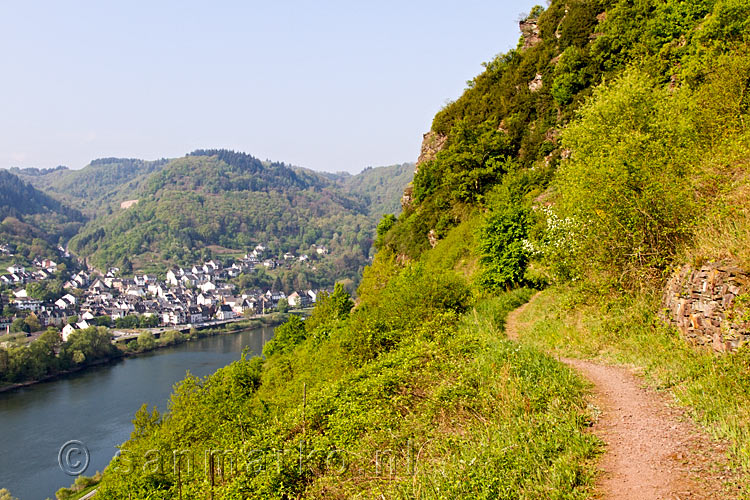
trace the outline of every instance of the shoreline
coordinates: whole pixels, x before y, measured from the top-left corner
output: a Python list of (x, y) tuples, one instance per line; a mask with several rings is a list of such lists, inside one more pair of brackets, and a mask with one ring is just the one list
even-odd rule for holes
[[(134, 357), (164, 349), (193, 341), (191, 338), (175, 344), (158, 344), (152, 349), (141, 351), (133, 351), (129, 352), (121, 351), (117, 355), (110, 357), (93, 361), (77, 367), (55, 373), (37, 379), (0, 386), (0, 394), (13, 391), (46, 382), (65, 377), (91, 368), (116, 362), (125, 358)], [(284, 313), (283, 316), (274, 318), (270, 314), (262, 317), (247, 319), (248, 325), (235, 329), (229, 329), (227, 326), (243, 323), (240, 321), (226, 324), (215, 331), (209, 327), (205, 329), (208, 333), (193, 340), (214, 336), (232, 334), (267, 327), (275, 327), (287, 320), (290, 313)], [(260, 323), (252, 327), (254, 320)]]

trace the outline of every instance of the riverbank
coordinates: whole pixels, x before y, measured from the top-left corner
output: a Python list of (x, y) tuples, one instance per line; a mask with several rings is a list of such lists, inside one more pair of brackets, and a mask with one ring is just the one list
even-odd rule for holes
[(121, 344), (115, 343), (118, 348), (118, 352), (112, 356), (91, 361), (69, 369), (56, 372), (36, 379), (10, 384), (0, 384), (0, 393), (10, 392), (37, 384), (52, 381), (96, 367), (116, 362), (125, 358), (134, 357), (161, 349), (166, 348), (212, 336), (237, 333), (264, 327), (273, 327), (285, 322), (292, 313), (282, 313), (276, 312), (256, 317), (225, 324), (219, 327), (198, 329), (178, 341), (169, 343), (156, 342), (151, 349), (125, 350)]
[[(119, 445), (128, 440), (134, 428), (132, 421), (137, 410), (146, 402), (150, 408), (157, 407), (160, 413), (168, 410), (174, 384), (184, 380), (188, 371), (193, 377), (202, 378), (240, 359), (243, 351), (247, 349), (247, 356), (261, 356), (263, 345), (274, 337), (274, 327), (269, 326), (250, 330), (209, 336), (148, 354), (130, 357), (54, 380), (0, 395), (0, 439), (5, 450), (22, 450), (22, 453), (0, 453), (0, 487), (8, 488), (14, 497), (22, 499), (55, 498), (55, 492), (62, 487), (69, 487), (73, 479), (59, 467), (58, 456), (62, 445), (72, 440), (82, 442), (90, 452), (90, 465), (83, 474), (90, 475), (107, 467)], [(81, 455), (71, 455), (72, 459), (81, 459)]]

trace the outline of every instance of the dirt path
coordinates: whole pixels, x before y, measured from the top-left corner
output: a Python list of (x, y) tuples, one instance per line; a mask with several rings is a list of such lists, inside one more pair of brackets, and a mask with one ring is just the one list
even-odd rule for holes
[[(688, 420), (683, 411), (670, 405), (665, 396), (643, 387), (642, 382), (626, 368), (606, 365), (591, 361), (575, 359), (559, 359), (573, 368), (593, 384), (592, 404), (601, 412), (591, 430), (607, 445), (599, 464), (601, 473), (597, 486), (597, 498), (639, 500), (664, 499), (717, 499), (738, 498), (724, 487), (724, 483), (733, 481), (725, 466), (725, 450)], [(509, 338), (517, 340), (519, 335), (518, 318), (527, 304), (509, 314), (505, 330)]]

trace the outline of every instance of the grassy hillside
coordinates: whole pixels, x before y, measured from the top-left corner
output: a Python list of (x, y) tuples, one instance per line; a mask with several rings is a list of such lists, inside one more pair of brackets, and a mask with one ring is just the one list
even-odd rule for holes
[[(465, 277), (424, 262), (403, 267), (381, 253), (376, 263), (366, 271), (356, 310), (340, 287), (318, 305), (312, 317), (303, 323), (295, 319), (277, 329), (275, 339), (263, 349), (267, 358), (244, 359), (204, 379), (189, 377), (177, 386), (166, 414), (160, 415), (143, 407), (136, 416), (134, 431), (119, 456), (106, 471), (98, 493), (104, 498), (148, 497), (152, 498), (205, 497), (212, 491), (216, 498), (270, 498), (293, 497), (328, 498), (376, 497), (515, 498), (584, 498), (591, 492), (593, 475), (584, 465), (596, 455), (597, 441), (584, 431), (588, 417), (584, 403), (585, 386), (567, 369), (534, 349), (521, 348), (501, 338), (505, 314), (528, 299), (531, 292), (527, 288), (492, 298), (474, 299)], [(210, 448), (214, 453), (214, 487), (207, 480), (211, 461), (202, 460)], [(180, 450), (179, 472), (173, 467), (173, 450)]]
[[(747, 160), (750, 111), (750, 0), (705, 0), (701, 1), (553, 0), (546, 9), (536, 7), (524, 24), (527, 35), (515, 49), (492, 60), (461, 97), (437, 114), (432, 129), (439, 152), (423, 155), (406, 210), (396, 219), (387, 216), (378, 228), (378, 255), (364, 273), (355, 309), (341, 287), (322, 301), (308, 321), (292, 320), (278, 329), (263, 358), (243, 359), (205, 379), (188, 378), (177, 387), (166, 415), (139, 410), (131, 438), (105, 473), (100, 493), (104, 499), (132, 496), (242, 498), (591, 498), (599, 444), (587, 432), (586, 385), (544, 350), (639, 365), (659, 388), (671, 391), (711, 433), (729, 440), (734, 466), (748, 465), (747, 398), (747, 347), (720, 357), (697, 351), (657, 318), (658, 297), (670, 268), (687, 260), (724, 259), (748, 262)], [(549, 286), (517, 344), (502, 339), (506, 313), (529, 298), (531, 287)], [(225, 450), (232, 464), (218, 467), (206, 450)], [(190, 474), (173, 458), (176, 449), (195, 466)]]

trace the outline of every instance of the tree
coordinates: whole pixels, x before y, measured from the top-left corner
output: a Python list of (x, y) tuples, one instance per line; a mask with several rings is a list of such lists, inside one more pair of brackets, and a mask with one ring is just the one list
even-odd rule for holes
[(325, 325), (331, 322), (345, 319), (348, 315), (354, 304), (350, 296), (341, 283), (336, 283), (334, 287), (334, 292), (330, 295), (324, 292), (319, 295), (316, 306), (311, 315), (306, 322), (308, 330), (312, 331), (319, 326)]
[(509, 288), (522, 283), (529, 259), (529, 255), (525, 245), (529, 214), (527, 209), (519, 204), (506, 206), (490, 215), (482, 226), (479, 244), (483, 269), (479, 279), (480, 285), (489, 290), (496, 291)]
[(701, 160), (696, 145), (698, 138), (695, 103), (686, 87), (673, 91), (663, 89), (648, 76), (636, 70), (629, 70), (615, 82), (597, 89), (593, 98), (579, 112), (579, 117), (564, 130), (562, 137), (563, 146), (571, 151), (570, 159), (562, 163), (558, 172), (556, 189), (561, 195), (554, 209), (559, 220), (572, 220), (582, 229), (570, 251), (579, 267), (573, 274), (599, 276), (606, 282), (613, 279), (626, 286), (636, 286), (646, 280), (657, 279), (669, 264), (679, 245), (689, 237), (693, 218), (696, 213), (695, 191), (688, 175), (690, 165)]
[(26, 323), (25, 318), (17, 318), (11, 323), (10, 330), (11, 333), (20, 333), (22, 332), (29, 333), (30, 331), (29, 325)]
[(277, 353), (289, 352), (298, 344), (306, 338), (306, 332), (305, 325), (298, 316), (292, 314), (286, 322), (275, 329), (274, 338), (270, 341), (266, 343), (263, 349), (263, 354), (267, 357)]
[(150, 350), (156, 347), (156, 341), (153, 334), (149, 331), (145, 331), (140, 333), (137, 340), (137, 345), (140, 350)]
[(164, 345), (172, 345), (177, 344), (183, 341), (184, 339), (183, 335), (178, 331), (174, 330), (170, 330), (161, 334), (160, 338), (160, 342)]
[(18, 500), (18, 499), (12, 496), (9, 490), (3, 488), (1, 489), (0, 490), (0, 500)]
[(289, 304), (287, 299), (285, 298), (281, 298), (278, 303), (277, 309), (278, 307), (279, 312), (286, 313), (288, 312), (289, 308)]
[(41, 325), (38, 318), (33, 312), (26, 317), (25, 322), (28, 327), (28, 332), (35, 332), (41, 330)]
[(384, 214), (381, 219), (377, 226), (376, 231), (377, 236), (374, 245), (378, 250), (383, 246), (384, 240), (386, 234), (395, 224), (397, 220), (396, 216), (393, 214)]

